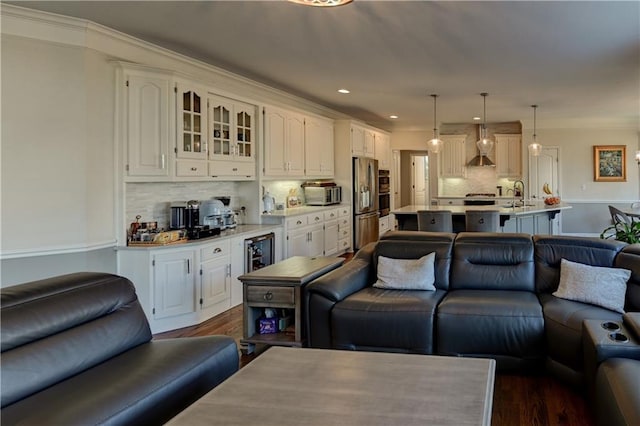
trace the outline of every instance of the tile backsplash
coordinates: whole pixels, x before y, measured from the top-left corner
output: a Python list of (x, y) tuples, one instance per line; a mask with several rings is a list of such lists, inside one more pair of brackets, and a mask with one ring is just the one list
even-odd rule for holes
[(513, 180), (502, 178), (497, 178), (495, 168), (491, 167), (469, 167), (467, 170), (467, 178), (443, 178), (439, 179), (439, 188), (438, 192), (440, 196), (446, 197), (448, 196), (453, 197), (464, 196), (468, 193), (491, 193), (498, 194), (497, 186), (503, 186), (503, 196), (508, 196), (506, 190), (513, 187)]
[(245, 205), (246, 194), (241, 194), (238, 182), (180, 182), (178, 183), (126, 183), (126, 224), (134, 222), (136, 215), (142, 215), (140, 222), (157, 221), (160, 228), (168, 228), (170, 219), (170, 203), (175, 202), (193, 200), (207, 200), (219, 196), (231, 196), (231, 208), (236, 208)]

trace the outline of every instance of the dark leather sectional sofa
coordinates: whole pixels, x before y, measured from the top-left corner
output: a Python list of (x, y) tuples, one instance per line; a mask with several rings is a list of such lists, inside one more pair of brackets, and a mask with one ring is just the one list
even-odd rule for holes
[[(544, 368), (572, 385), (585, 386), (585, 377), (595, 377), (595, 372), (585, 375), (582, 322), (588, 319), (622, 322), (622, 314), (599, 306), (558, 298), (552, 295), (559, 285), (561, 259), (595, 266), (624, 268), (633, 271), (627, 285), (625, 311), (640, 312), (640, 246), (594, 238), (492, 233), (436, 233), (409, 231), (392, 231), (357, 252), (352, 261), (310, 283), (306, 288), (306, 323), (309, 345), (316, 348), (326, 348), (487, 357), (496, 359), (499, 370), (531, 371)], [(400, 259), (416, 259), (435, 251), (435, 291), (395, 290), (374, 288), (379, 256)], [(598, 382), (632, 383), (619, 376), (634, 371), (636, 379), (640, 371), (640, 361), (624, 361), (604, 360), (598, 372)], [(599, 411), (625, 413), (628, 424), (640, 423), (640, 408), (628, 405), (640, 397), (640, 388), (636, 383), (628, 390), (636, 399), (604, 398)], [(625, 369), (611, 367), (610, 362), (625, 363)]]
[(238, 370), (239, 357), (236, 343), (231, 337), (221, 336), (153, 340), (147, 320), (139, 303), (132, 283), (125, 278), (105, 273), (77, 273), (5, 288), (1, 294), (1, 422), (3, 426), (16, 424), (27, 425), (161, 425)]

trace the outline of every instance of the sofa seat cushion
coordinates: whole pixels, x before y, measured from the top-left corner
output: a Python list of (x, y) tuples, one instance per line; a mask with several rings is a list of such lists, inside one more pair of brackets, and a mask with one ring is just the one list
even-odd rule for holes
[(598, 369), (596, 380), (596, 417), (598, 425), (617, 426), (640, 425), (640, 393), (638, 385), (640, 381), (640, 361), (636, 360), (620, 358), (611, 358), (602, 363)]
[(544, 326), (542, 309), (536, 294), (525, 291), (489, 290), (455, 290), (448, 293), (437, 309), (437, 340), (436, 349), (439, 354), (456, 356), (460, 355), (483, 356), (492, 355), (498, 362), (498, 367), (507, 367), (508, 360), (512, 359), (516, 364), (518, 359), (542, 360), (544, 355)]
[(593, 319), (621, 321), (622, 315), (604, 308), (579, 302), (562, 299), (549, 294), (541, 294), (539, 298), (542, 305), (545, 322), (545, 333), (548, 357), (552, 360), (579, 372), (583, 371), (583, 357), (582, 324), (584, 320)]
[(2, 424), (43, 425), (47, 424), (70, 425), (109, 424), (162, 424), (238, 370), (238, 351), (234, 339), (224, 336), (207, 336), (188, 338), (159, 340), (140, 345), (83, 372), (26, 398), (2, 408)]
[(437, 305), (445, 295), (445, 291), (390, 290), (367, 287), (336, 304), (331, 315), (332, 346), (337, 349), (364, 350), (379, 350), (429, 354), (433, 353), (434, 317)]

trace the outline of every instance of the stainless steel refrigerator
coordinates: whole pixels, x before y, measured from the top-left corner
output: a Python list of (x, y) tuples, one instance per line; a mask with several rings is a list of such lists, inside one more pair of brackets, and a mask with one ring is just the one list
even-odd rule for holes
[(368, 243), (378, 240), (379, 232), (378, 178), (378, 161), (374, 159), (357, 157), (353, 159), (353, 196), (354, 226), (355, 230), (354, 235), (354, 247), (356, 250), (361, 248)]

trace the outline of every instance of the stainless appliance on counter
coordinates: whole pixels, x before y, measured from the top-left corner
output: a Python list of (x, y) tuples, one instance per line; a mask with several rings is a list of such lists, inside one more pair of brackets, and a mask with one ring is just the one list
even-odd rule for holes
[(213, 223), (206, 221), (202, 216), (203, 211), (201, 203), (196, 200), (191, 200), (186, 202), (175, 202), (170, 205), (170, 229), (175, 230), (185, 230), (188, 239), (197, 239), (204, 238), (220, 234), (222, 228)]
[(245, 268), (244, 273), (248, 273), (272, 264), (275, 263), (275, 255), (274, 248), (275, 234), (272, 232), (270, 233), (254, 237), (250, 239), (246, 239), (244, 243), (245, 247)]
[(236, 227), (236, 217), (234, 211), (229, 207), (230, 201), (230, 197), (216, 197), (215, 199), (202, 201), (200, 216), (201, 223), (208, 225), (211, 227), (219, 227), (221, 230), (232, 229)]
[(353, 188), (354, 236), (354, 249), (359, 249), (370, 242), (378, 241), (379, 233), (379, 221), (378, 174), (378, 161), (374, 159), (368, 158), (355, 157), (353, 160)]
[(305, 200), (306, 205), (317, 206), (323, 206), (327, 205), (340, 204), (342, 200), (342, 187), (338, 186), (333, 182), (319, 181), (321, 182), (306, 182), (301, 185), (304, 188)]

